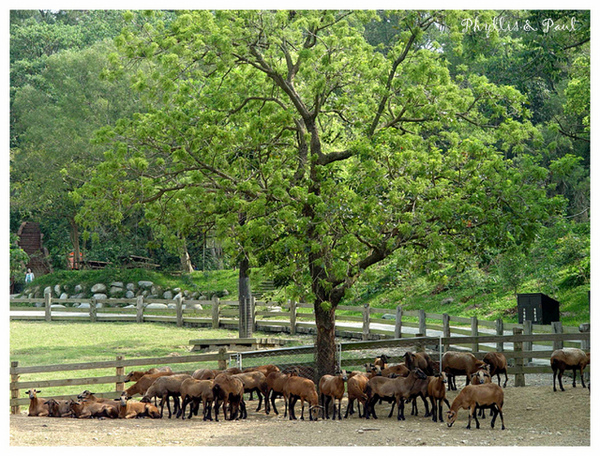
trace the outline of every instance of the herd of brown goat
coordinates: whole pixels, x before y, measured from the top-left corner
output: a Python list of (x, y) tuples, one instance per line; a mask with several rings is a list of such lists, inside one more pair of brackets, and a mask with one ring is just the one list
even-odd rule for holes
[[(391, 403), (390, 418), (397, 407), (397, 420), (404, 420), (404, 403), (411, 403), (411, 415), (418, 415), (418, 398), (423, 401), (426, 416), (431, 416), (433, 421), (443, 422), (443, 403), (449, 408), (446, 414), (448, 427), (453, 425), (461, 408), (469, 410), (467, 429), (473, 417), (479, 429), (478, 414), (485, 419), (485, 409), (492, 410), (491, 428), (499, 415), (505, 430), (503, 414), (504, 395), (499, 374), (504, 374), (503, 388), (508, 382), (506, 357), (501, 353), (489, 352), (481, 361), (468, 352), (451, 351), (444, 354), (440, 363), (434, 361), (425, 353), (405, 352), (403, 364), (389, 365), (387, 355), (382, 355), (365, 366), (365, 371), (340, 372), (336, 375), (323, 375), (316, 385), (310, 377), (314, 378), (314, 370), (288, 368), (283, 371), (271, 364), (247, 369), (230, 368), (225, 370), (199, 369), (190, 375), (174, 373), (169, 367), (129, 372), (124, 381), (134, 383), (115, 400), (98, 397), (86, 390), (75, 400), (44, 399), (36, 395), (41, 392), (31, 388), (27, 393), (30, 399), (29, 416), (41, 416), (87, 418), (162, 418), (165, 404), (170, 417), (186, 419), (186, 409), (189, 405), (188, 420), (199, 413), (200, 402), (203, 407), (203, 420), (217, 420), (222, 405), (224, 419), (232, 420), (247, 417), (244, 393), (257, 393), (258, 399), (257, 412), (263, 407), (267, 416), (271, 410), (278, 415), (275, 401), (279, 396), (284, 398), (284, 417), (296, 419), (295, 406), (301, 400), (301, 420), (307, 406), (309, 420), (316, 420), (320, 414), (323, 418), (342, 419), (341, 406), (342, 399), (346, 394), (348, 401), (344, 418), (355, 413), (354, 403), (361, 418), (377, 418), (375, 406), (383, 401)], [(578, 349), (568, 348), (554, 351), (551, 358), (551, 365), (554, 372), (554, 391), (557, 373), (561, 390), (563, 370), (579, 370), (584, 388), (583, 370), (590, 362), (590, 355)], [(450, 390), (456, 390), (456, 375), (466, 375), (465, 386), (450, 404), (446, 396), (446, 383)], [(141, 395), (140, 401), (131, 401), (133, 395)], [(169, 404), (172, 397), (174, 405), (173, 412)], [(491, 380), (497, 375), (498, 386)], [(333, 409), (330, 417), (330, 403)]]

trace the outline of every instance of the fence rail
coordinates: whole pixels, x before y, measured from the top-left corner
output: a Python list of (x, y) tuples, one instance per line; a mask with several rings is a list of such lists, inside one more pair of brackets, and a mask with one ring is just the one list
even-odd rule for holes
[[(109, 298), (105, 299), (54, 299), (47, 293), (44, 298), (11, 298), (10, 320), (78, 321), (161, 322), (175, 323), (179, 326), (190, 325), (218, 328), (238, 328), (239, 301), (215, 299), (210, 300), (187, 300), (179, 296), (172, 299), (152, 299), (146, 302), (142, 296), (132, 299)], [(579, 333), (581, 328), (562, 326), (559, 321), (549, 325), (507, 323), (500, 319), (489, 321), (472, 317), (468, 318), (451, 316), (447, 314), (427, 313), (422, 310), (408, 311), (399, 306), (394, 309), (365, 306), (337, 306), (336, 311), (336, 332), (339, 337), (358, 338), (364, 340), (410, 337), (417, 335), (440, 334), (446, 338), (454, 335), (473, 336), (484, 335), (492, 331), (501, 336), (515, 328), (522, 328), (525, 334), (542, 333)], [(316, 333), (312, 304), (289, 301), (283, 304), (273, 302), (253, 301), (254, 329), (269, 332), (286, 332), (292, 335), (299, 333)], [(89, 307), (84, 309), (64, 306), (64, 304), (86, 303)], [(166, 305), (171, 308), (155, 309), (149, 303)], [(33, 304), (37, 307), (15, 306), (18, 304)], [(476, 352), (478, 342), (470, 342)], [(502, 342), (497, 342), (497, 350), (501, 349)]]
[[(83, 385), (114, 384), (114, 390), (96, 394), (101, 397), (117, 397), (124, 389), (125, 367), (169, 365), (173, 366), (197, 363), (217, 362), (217, 367), (222, 369), (235, 361), (239, 368), (250, 367), (265, 364), (275, 364), (283, 368), (292, 365), (315, 365), (310, 359), (314, 352), (314, 346), (296, 347), (236, 353), (228, 352), (223, 348), (217, 353), (172, 357), (160, 357), (129, 359), (117, 356), (115, 360), (96, 362), (20, 367), (18, 361), (13, 361), (10, 368), (11, 414), (20, 413), (20, 406), (28, 404), (30, 400), (20, 397), (21, 391), (29, 388), (68, 387)], [(340, 356), (338, 360), (340, 366), (344, 368), (356, 368), (367, 362), (373, 362), (373, 354), (386, 350), (402, 354), (405, 349), (427, 350), (435, 358), (439, 353), (440, 359), (445, 347), (452, 347), (467, 344), (499, 343), (503, 346), (512, 345), (513, 349), (504, 351), (510, 366), (508, 370), (509, 375), (514, 375), (514, 386), (524, 386), (526, 374), (553, 372), (548, 364), (528, 365), (528, 359), (548, 360), (553, 350), (524, 350), (524, 344), (545, 342), (559, 348), (566, 342), (590, 342), (590, 332), (547, 334), (523, 334), (522, 328), (514, 328), (512, 335), (492, 336), (478, 336), (432, 337), (422, 336), (410, 338), (343, 342), (338, 344)], [(19, 381), (19, 377), (24, 374), (47, 373), (67, 373), (78, 370), (110, 369), (115, 368), (115, 375), (100, 375), (95, 377), (75, 378), (68, 377), (59, 379)], [(199, 366), (195, 365), (190, 369), (172, 369), (176, 372), (192, 373)], [(389, 356), (392, 362), (399, 362), (403, 360), (401, 354)], [(74, 394), (52, 396), (61, 399), (73, 398)], [(474, 352), (474, 355), (481, 359), (485, 352)]]

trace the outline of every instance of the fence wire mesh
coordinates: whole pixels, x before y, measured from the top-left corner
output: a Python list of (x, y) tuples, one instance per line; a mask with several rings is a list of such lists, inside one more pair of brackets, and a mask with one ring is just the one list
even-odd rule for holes
[[(441, 345), (429, 339), (426, 344), (416, 339), (394, 339), (375, 342), (347, 342), (337, 341), (335, 345), (330, 348), (335, 357), (335, 364), (334, 371), (360, 371), (365, 372), (368, 364), (374, 363), (375, 359), (385, 356), (389, 365), (403, 363), (406, 352), (424, 352), (428, 354), (434, 363), (438, 372), (442, 354)], [(316, 348), (314, 344), (305, 346), (241, 352), (231, 356), (229, 365), (244, 369), (270, 364), (277, 366), (282, 372), (290, 372), (295, 368), (301, 376), (311, 379), (317, 384), (321, 375), (318, 370), (316, 360)]]

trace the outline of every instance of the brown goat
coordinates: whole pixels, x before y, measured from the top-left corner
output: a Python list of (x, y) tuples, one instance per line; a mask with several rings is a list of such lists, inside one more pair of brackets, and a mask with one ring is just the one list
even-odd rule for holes
[(573, 370), (573, 387), (576, 387), (576, 372), (579, 368), (581, 381), (583, 388), (586, 388), (584, 377), (584, 370), (586, 366), (590, 364), (590, 353), (586, 353), (582, 350), (577, 348), (562, 348), (564, 349), (555, 350), (551, 356), (550, 362), (553, 372), (553, 388), (556, 392), (556, 381), (557, 373), (561, 391), (565, 391), (562, 382), (562, 377), (565, 370)]
[(132, 398), (123, 393), (120, 397), (118, 411), (118, 418), (125, 419), (129, 419), (141, 417), (160, 418), (161, 416), (156, 406), (148, 402), (143, 402), (131, 401)]
[(434, 370), (433, 363), (429, 355), (425, 352), (415, 353), (409, 351), (404, 354), (404, 363), (409, 370), (412, 370), (417, 367), (424, 371), (428, 376), (434, 375)]
[(390, 377), (394, 376), (399, 377), (405, 377), (409, 375), (410, 371), (404, 363), (400, 363), (400, 364), (389, 366), (381, 371), (381, 376), (386, 377)]
[(209, 420), (212, 421), (211, 409), (214, 400), (213, 389), (214, 380), (198, 380), (194, 378), (189, 378), (182, 381), (181, 388), (182, 406), (177, 416), (177, 417), (181, 416), (185, 420), (185, 411), (187, 404), (190, 404), (190, 411), (188, 419), (191, 419), (193, 413), (197, 416), (200, 402), (202, 400), (203, 408), (203, 421)]
[(347, 371), (343, 370), (339, 375), (323, 375), (319, 382), (319, 389), (322, 407), (323, 407), (326, 419), (329, 419), (329, 403), (333, 400), (333, 413), (332, 417), (335, 421), (336, 411), (336, 406), (335, 401), (338, 400), (338, 419), (341, 420), (341, 403), (345, 390), (345, 383), (348, 379)]
[(406, 377), (389, 378), (376, 376), (369, 380), (367, 385), (366, 392), (368, 398), (365, 407), (365, 418), (368, 419), (372, 416), (377, 419), (374, 406), (378, 399), (382, 399), (388, 402), (394, 402), (398, 408), (398, 420), (404, 420), (404, 401), (415, 393), (414, 387), (418, 380), (422, 380), (428, 378), (421, 369), (416, 368)]
[(149, 374), (153, 374), (161, 372), (172, 373), (170, 366), (166, 366), (162, 368), (152, 368), (146, 371), (133, 371), (129, 372), (125, 378), (124, 382), (134, 381), (138, 381), (142, 376)]
[(26, 392), (30, 399), (28, 414), (28, 416), (48, 416), (50, 412), (49, 411), (49, 407), (45, 403), (48, 399), (37, 397), (37, 393), (42, 392), (31, 388)]
[(349, 376), (347, 383), (347, 388), (348, 404), (344, 418), (348, 418), (348, 414), (352, 415), (354, 412), (354, 401), (357, 401), (357, 406), (359, 417), (363, 417), (360, 410), (360, 404), (363, 404), (363, 409), (367, 399), (366, 388), (369, 378), (366, 374), (360, 372), (356, 374)]
[(244, 369), (243, 371), (244, 373), (257, 371), (262, 372), (265, 376), (265, 377), (269, 375), (271, 372), (280, 372), (280, 368), (272, 364), (266, 364), (268, 365), (263, 365)]
[(192, 378), (199, 380), (211, 380), (215, 378), (221, 371), (212, 369), (201, 368), (199, 369), (198, 369), (192, 373)]
[(48, 416), (53, 417), (72, 417), (73, 415), (71, 410), (70, 405), (68, 400), (56, 400), (52, 398), (43, 403), (48, 406), (49, 414)]
[(489, 372), (491, 377), (497, 376), (498, 384), (500, 386), (500, 375), (502, 372), (505, 376), (505, 380), (503, 386), (505, 389), (508, 381), (507, 368), (507, 361), (505, 355), (501, 353), (495, 352), (489, 352), (484, 356), (483, 360), (489, 367)]
[(374, 360), (373, 365), (378, 366), (379, 366), (381, 370), (385, 369), (388, 365), (389, 358), (384, 353)]
[(115, 406), (105, 403), (92, 401), (90, 402), (85, 400), (78, 402), (72, 400), (68, 403), (74, 416), (81, 419), (90, 418), (118, 418), (118, 410)]
[(455, 421), (459, 410), (464, 409), (469, 410), (469, 415), (467, 429), (470, 429), (472, 416), (475, 420), (477, 430), (480, 426), (475, 412), (477, 407), (488, 407), (492, 409), (493, 416), (490, 427), (494, 428), (495, 421), (499, 413), (502, 423), (502, 429), (505, 429), (502, 410), (504, 399), (504, 394), (501, 387), (493, 383), (488, 383), (481, 385), (467, 385), (461, 390), (452, 403), (447, 414), (448, 427), (451, 427)]
[(295, 376), (298, 374), (294, 373), (272, 372), (266, 377), (267, 386), (266, 407), (266, 414), (269, 414), (270, 410), (270, 406), (272, 406), (274, 412), (277, 416), (278, 414), (275, 403), (275, 399), (280, 396), (284, 396), (284, 407), (285, 405), (284, 417), (287, 417), (287, 407), (288, 403), (287, 399), (284, 395), (285, 384), (291, 376)]
[(192, 377), (187, 374), (172, 374), (174, 375), (165, 376), (157, 378), (147, 390), (144, 396), (145, 402), (154, 397), (161, 397), (160, 408), (160, 415), (163, 416), (164, 406), (166, 402), (169, 415), (168, 418), (172, 417), (169, 398), (173, 397), (174, 407), (173, 414), (177, 414), (180, 407), (179, 398), (181, 395), (181, 385), (184, 380)]
[(239, 413), (241, 418), (246, 418), (246, 408), (243, 400), (244, 388), (243, 382), (240, 379), (225, 373), (221, 373), (215, 377), (213, 387), (213, 392), (215, 403), (214, 409), (215, 411), (215, 420), (218, 421), (218, 411), (221, 404), (223, 404), (223, 411), (224, 419), (227, 420), (227, 411), (229, 408), (229, 420), (233, 420), (238, 418)]
[(134, 384), (130, 387), (125, 390), (125, 392), (128, 396), (132, 397), (138, 394), (142, 396), (146, 394), (147, 389), (159, 378), (161, 377), (173, 375), (173, 373), (165, 372), (160, 372), (152, 374), (147, 374), (143, 376)]
[(431, 378), (428, 384), (428, 394), (432, 407), (432, 421), (437, 422), (439, 416), (440, 422), (443, 422), (442, 406), (442, 402), (445, 402), (450, 409), (450, 404), (446, 396), (446, 389), (445, 385), (447, 381), (445, 373), (441, 373), (436, 375)]
[(287, 397), (289, 401), (288, 405), (289, 417), (290, 420), (297, 420), (294, 409), (297, 401), (300, 398), (302, 406), (301, 420), (304, 420), (304, 416), (305, 400), (309, 405), (309, 420), (313, 421), (313, 411), (316, 415), (314, 420), (318, 420), (318, 413), (316, 409), (319, 407), (318, 401), (318, 397), (315, 384), (313, 381), (307, 378), (296, 376), (290, 376), (284, 386), (284, 397)]
[(449, 351), (444, 354), (442, 358), (442, 368), (448, 378), (448, 386), (449, 390), (456, 390), (456, 384), (455, 375), (466, 375), (466, 385), (470, 384), (470, 376), (479, 369), (485, 367), (486, 364), (482, 361), (478, 360), (473, 354), (466, 352)]
[[(490, 383), (492, 382), (492, 378), (489, 372), (489, 365), (486, 365), (486, 367), (479, 370), (471, 375), (470, 380), (471, 385), (478, 385)], [(481, 418), (485, 420), (485, 407), (480, 407), (478, 413)]]
[(81, 401), (85, 401), (90, 403), (93, 402), (103, 403), (111, 406), (117, 408), (119, 405), (119, 401), (107, 398), (98, 397), (93, 393), (88, 390), (84, 390), (84, 391), (76, 397)]
[(251, 371), (249, 372), (243, 372), (238, 374), (234, 374), (234, 377), (239, 378), (242, 382), (244, 386), (244, 392), (247, 393), (257, 392), (257, 394), (259, 401), (256, 411), (259, 411), (262, 405), (263, 397), (265, 398), (265, 413), (268, 406), (266, 405), (267, 399), (267, 386), (266, 377), (262, 371)]

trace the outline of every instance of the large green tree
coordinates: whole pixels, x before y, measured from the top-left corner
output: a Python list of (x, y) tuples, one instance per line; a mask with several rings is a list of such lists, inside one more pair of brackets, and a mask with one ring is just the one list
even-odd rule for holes
[(538, 138), (525, 107), (525, 99), (515, 88), (491, 84), (485, 76), (472, 74), (464, 67), (452, 75), (442, 47), (430, 38), (439, 30), (449, 30), (452, 40), (461, 41), (460, 24), (466, 12), (402, 11), (389, 15), (394, 35), (384, 53), (365, 39), (365, 25), (379, 18), (375, 13), (352, 11), (182, 11), (170, 25), (135, 22), (116, 40), (122, 54), (113, 63), (127, 67), (144, 64), (147, 71), (138, 72), (134, 84), (153, 108), (102, 132), (101, 138), (114, 144), (93, 180), (80, 194), (98, 201), (110, 197), (132, 207), (143, 197), (157, 200), (175, 192), (192, 191), (207, 213), (215, 214), (219, 228), (247, 266), (259, 260), (297, 285), (297, 293), (312, 298), (317, 325), (316, 358), (319, 373), (331, 372), (335, 365), (335, 308), (363, 271), (397, 254), (443, 259), (491, 247), (501, 248), (529, 242), (557, 202), (546, 199), (543, 185), (548, 175), (526, 151)]

